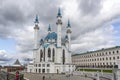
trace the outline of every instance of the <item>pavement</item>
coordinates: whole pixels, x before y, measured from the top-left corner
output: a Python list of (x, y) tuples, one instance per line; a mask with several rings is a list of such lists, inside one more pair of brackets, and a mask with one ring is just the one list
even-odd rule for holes
[[(74, 75), (70, 75), (56, 74), (47, 74), (33, 73), (25, 73), (24, 76), (26, 78), (29, 80), (94, 80), (91, 78), (85, 77)], [(45, 76), (45, 79), (43, 79), (43, 76)]]

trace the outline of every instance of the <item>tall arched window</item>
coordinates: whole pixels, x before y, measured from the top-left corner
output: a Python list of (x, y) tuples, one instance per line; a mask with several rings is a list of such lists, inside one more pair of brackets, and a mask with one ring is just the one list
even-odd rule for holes
[(53, 54), (52, 59), (54, 63), (55, 57), (55, 51), (53, 47)]
[(62, 59), (63, 62), (61, 63), (65, 64), (65, 50), (63, 48), (63, 52), (62, 56), (63, 60)]
[(43, 59), (44, 62), (45, 60), (45, 46), (44, 48)]
[(43, 52), (44, 51), (40, 50), (40, 63), (42, 61), (43, 57)]
[(52, 49), (48, 48), (48, 56), (50, 59), (51, 55), (51, 50)]

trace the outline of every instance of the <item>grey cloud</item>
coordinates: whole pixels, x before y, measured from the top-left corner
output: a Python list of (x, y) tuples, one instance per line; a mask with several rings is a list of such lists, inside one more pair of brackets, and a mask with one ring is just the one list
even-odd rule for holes
[(0, 37), (5, 38), (6, 38), (10, 35), (11, 35), (13, 30), (20, 28), (22, 25), (23, 27), (23, 25), (25, 21), (25, 17), (23, 13), (20, 9), (18, 5), (15, 5), (15, 3), (11, 4), (8, 4), (7, 1), (3, 1), (1, 5), (0, 6)]
[[(1, 21), (0, 24), (6, 25), (10, 25), (12, 23), (17, 24), (21, 24), (25, 22), (26, 17), (24, 15), (24, 11), (21, 10), (19, 5), (18, 5), (14, 3), (8, 3), (5, 1), (3, 1), (3, 5), (2, 3), (0, 10), (0, 17), (1, 15), (0, 20)], [(13, 0), (13, 1), (14, 1), (15, 0)], [(3, 20), (3, 21), (2, 22), (2, 20)], [(5, 23), (2, 23), (3, 22)]]
[(46, 24), (50, 23), (53, 23), (54, 21), (55, 18), (56, 20), (57, 12), (57, 11), (59, 7), (60, 2), (55, 0), (53, 1), (46, 0), (42, 1), (42, 0), (41, 1), (35, 0), (36, 1), (31, 1), (32, 4), (33, 2), (34, 7), (33, 5), (34, 9), (34, 14), (37, 13), (35, 14), (39, 14), (40, 18), (40, 20), (44, 23), (48, 23)]
[(21, 60), (26, 61), (32, 61), (33, 59), (26, 57), (25, 57)]
[(0, 61), (5, 61), (6, 62), (7, 61), (11, 61), (13, 59), (11, 58), (0, 58)]
[[(44, 24), (44, 26), (46, 29), (47, 31), (48, 24), (52, 24), (52, 26), (54, 26), (53, 30), (56, 30), (55, 23), (57, 22), (55, 22), (56, 20), (57, 10), (59, 6), (60, 2), (58, 1), (53, 1), (43, 0), (45, 1), (39, 0), (27, 0), (26, 3), (27, 1), (26, 5), (24, 0), (22, 3), (20, 0), (17, 1), (19, 2), (16, 2), (16, 0), (7, 1), (7, 0), (6, 1), (2, 1), (1, 5), (0, 6), (0, 34), (1, 32), (0, 36), (6, 38), (7, 38), (9, 34), (10, 35), (14, 34), (10, 31), (18, 29), (24, 29), (24, 25), (29, 24), (29, 25), (33, 24), (36, 13), (37, 14), (39, 15), (40, 23)], [(27, 5), (28, 4), (30, 5)]]
[(94, 16), (98, 14), (102, 6), (101, 4), (102, 0), (80, 0), (80, 6), (79, 6), (81, 10), (83, 15), (90, 15), (88, 14), (94, 15)]

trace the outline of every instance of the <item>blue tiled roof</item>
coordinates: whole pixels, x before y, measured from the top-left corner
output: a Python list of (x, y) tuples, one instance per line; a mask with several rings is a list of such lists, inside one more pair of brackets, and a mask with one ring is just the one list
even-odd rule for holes
[(46, 48), (47, 47), (50, 45), (47, 43), (43, 44), (42, 46)]
[[(41, 45), (46, 48), (53, 43), (45, 43)], [(57, 44), (54, 44), (55, 47), (57, 47)]]
[(50, 33), (48, 33), (48, 34), (45, 38), (45, 40), (52, 39), (57, 39), (57, 34), (54, 32)]

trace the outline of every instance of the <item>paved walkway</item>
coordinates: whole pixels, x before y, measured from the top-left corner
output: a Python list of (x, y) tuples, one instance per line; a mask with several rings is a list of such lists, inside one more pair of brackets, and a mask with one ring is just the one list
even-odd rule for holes
[(81, 76), (74, 75), (73, 77), (72, 75), (70, 76), (59, 74), (44, 74), (30, 73), (26, 73), (25, 72), (24, 77), (30, 80), (43, 80), (43, 76), (45, 76), (45, 80), (94, 80), (90, 78), (86, 78)]

